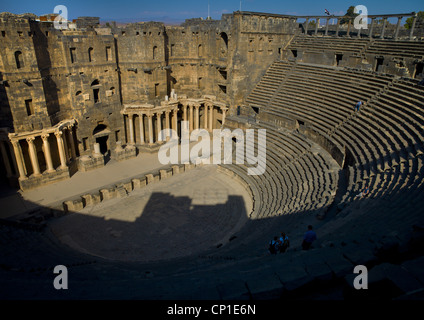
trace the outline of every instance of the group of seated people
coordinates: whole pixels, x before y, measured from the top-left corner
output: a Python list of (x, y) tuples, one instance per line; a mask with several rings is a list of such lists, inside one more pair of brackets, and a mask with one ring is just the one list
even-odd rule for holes
[(277, 254), (278, 252), (281, 253), (285, 252), (290, 245), (290, 243), (287, 235), (283, 232), (282, 232), (280, 237), (276, 236), (274, 236), (273, 241), (272, 239), (269, 245), (269, 249), (268, 249), (271, 254)]
[[(280, 237), (275, 236), (270, 242), (269, 245), (268, 250), (270, 254), (274, 254), (281, 253), (285, 252), (290, 245), (290, 242), (288, 236), (283, 232), (282, 232)], [(302, 250), (308, 250), (312, 247), (312, 243), (316, 240), (317, 240), (317, 236), (315, 232), (313, 229), (312, 225), (308, 225), (307, 231), (304, 234), (303, 240), (302, 243)]]

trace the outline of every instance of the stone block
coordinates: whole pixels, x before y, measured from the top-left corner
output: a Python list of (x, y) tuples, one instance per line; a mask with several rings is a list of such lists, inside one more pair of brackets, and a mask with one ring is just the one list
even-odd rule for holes
[(83, 203), (82, 199), (78, 200), (69, 200), (64, 202), (64, 208), (65, 212), (76, 211), (83, 209)]
[(147, 174), (146, 177), (146, 184), (150, 184), (155, 182), (155, 179), (153, 174)]
[(162, 170), (159, 171), (160, 180), (166, 179), (168, 176), (168, 175), (167, 171), (162, 169)]
[(132, 183), (131, 181), (127, 181), (129, 182), (125, 182), (124, 181), (123, 186), (127, 192), (128, 193), (129, 193), (133, 190)]
[(100, 192), (101, 199), (102, 201), (111, 199), (116, 197), (116, 190), (113, 188), (104, 188), (106, 189), (101, 189)]
[(141, 182), (139, 178), (135, 178), (131, 180), (132, 184), (132, 188), (133, 190), (141, 188)]
[(172, 173), (173, 175), (178, 174), (180, 169), (179, 166), (174, 165), (173, 167), (172, 165)]
[(85, 207), (89, 206), (94, 205), (100, 202), (100, 195), (96, 194), (87, 194), (82, 196), (81, 196), (84, 207)]

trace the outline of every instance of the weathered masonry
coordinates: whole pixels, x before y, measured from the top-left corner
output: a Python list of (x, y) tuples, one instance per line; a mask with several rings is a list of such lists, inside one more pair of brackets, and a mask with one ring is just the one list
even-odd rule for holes
[[(138, 152), (153, 152), (170, 136), (160, 136), (161, 129), (173, 129), (180, 133), (180, 121), (189, 121), (190, 129), (203, 128), (210, 130), (223, 126), (227, 116), (256, 112), (246, 106), (246, 97), (272, 63), (281, 59), (353, 67), (416, 77), (422, 75), (423, 63), (422, 55), (405, 56), (393, 55), (393, 50), (386, 49), (394, 42), (415, 45), (419, 53), (421, 42), (416, 41), (422, 34), (422, 29), (414, 14), (368, 16), (371, 21), (369, 30), (355, 31), (351, 23), (340, 24), (342, 17), (303, 17), (238, 11), (231, 14), (224, 14), (220, 20), (189, 19), (179, 26), (167, 26), (159, 22), (133, 23), (122, 27), (102, 27), (97, 17), (81, 17), (67, 24), (68, 28), (59, 30), (53, 27), (54, 16), (16, 15), (8, 13), (0, 14), (0, 178), (24, 190), (68, 178), (77, 171), (91, 170), (102, 166), (110, 159), (123, 160), (136, 156)], [(404, 30), (399, 21), (409, 16), (415, 17), (411, 30)], [(319, 42), (322, 38), (335, 40), (331, 48), (344, 47), (335, 53)], [(399, 23), (393, 26), (386, 19), (398, 18)], [(312, 20), (317, 22), (313, 31), (309, 26)], [(330, 25), (330, 19), (337, 20), (337, 24)], [(322, 27), (320, 20), (328, 19)]]

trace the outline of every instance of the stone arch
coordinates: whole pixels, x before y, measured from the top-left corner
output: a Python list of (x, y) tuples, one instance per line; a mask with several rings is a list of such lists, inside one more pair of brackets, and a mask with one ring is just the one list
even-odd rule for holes
[(17, 69), (23, 68), (24, 66), (23, 55), (21, 51), (17, 51), (14, 53), (16, 65)]

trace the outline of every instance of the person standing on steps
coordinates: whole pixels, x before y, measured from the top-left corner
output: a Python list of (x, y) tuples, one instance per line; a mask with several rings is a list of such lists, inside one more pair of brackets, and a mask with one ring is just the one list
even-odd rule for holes
[(308, 225), (308, 229), (306, 233), (305, 231), (304, 238), (302, 244), (302, 250), (308, 250), (311, 248), (312, 244), (317, 238), (316, 232), (311, 229), (313, 229), (312, 225)]
[(355, 106), (355, 112), (359, 112), (360, 108), (363, 103), (361, 100), (360, 101), (359, 100)]

